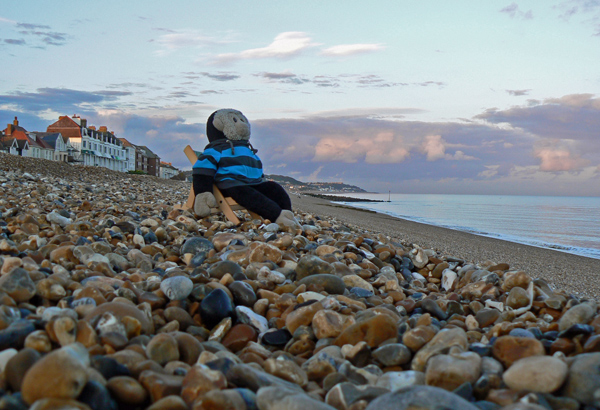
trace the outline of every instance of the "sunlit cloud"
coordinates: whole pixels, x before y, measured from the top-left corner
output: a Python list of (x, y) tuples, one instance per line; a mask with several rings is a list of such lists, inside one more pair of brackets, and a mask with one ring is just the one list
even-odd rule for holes
[(263, 59), (267, 58), (286, 59), (296, 56), (308, 49), (319, 45), (313, 42), (306, 32), (284, 32), (277, 35), (272, 43), (265, 47), (250, 49), (237, 53), (226, 53), (217, 55), (214, 62), (218, 64), (225, 64), (234, 62), (239, 60), (254, 59)]
[(382, 50), (386, 47), (381, 44), (344, 44), (330, 47), (322, 50), (320, 54), (325, 56), (338, 57), (342, 57), (354, 55), (374, 52)]

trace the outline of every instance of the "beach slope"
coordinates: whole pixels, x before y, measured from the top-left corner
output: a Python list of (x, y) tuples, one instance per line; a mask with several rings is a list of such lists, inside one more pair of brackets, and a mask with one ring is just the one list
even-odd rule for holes
[(402, 242), (406, 242), (439, 251), (443, 255), (450, 256), (474, 263), (481, 263), (489, 260), (497, 263), (504, 262), (510, 264), (511, 268), (525, 271), (533, 277), (540, 277), (547, 281), (556, 289), (560, 289), (571, 293), (600, 299), (600, 260), (571, 254), (559, 251), (531, 246), (415, 222), (370, 211), (356, 208), (305, 195), (291, 194), (294, 209), (313, 214), (317, 216), (334, 218), (345, 224), (368, 230), (373, 233), (380, 233)]

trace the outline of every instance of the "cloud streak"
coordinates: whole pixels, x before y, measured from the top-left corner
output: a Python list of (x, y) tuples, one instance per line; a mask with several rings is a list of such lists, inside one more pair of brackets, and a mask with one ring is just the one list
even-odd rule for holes
[(370, 53), (382, 50), (385, 48), (382, 44), (345, 44), (343, 45), (339, 45), (327, 48), (321, 51), (321, 55), (333, 57), (343, 57), (355, 55), (359, 54)]
[(265, 47), (250, 49), (237, 53), (226, 53), (217, 55), (215, 59), (215, 63), (220, 64), (226, 64), (241, 60), (273, 58), (280, 59), (288, 59), (297, 55), (310, 48), (317, 46), (307, 34), (303, 32), (284, 32), (277, 35), (272, 43)]

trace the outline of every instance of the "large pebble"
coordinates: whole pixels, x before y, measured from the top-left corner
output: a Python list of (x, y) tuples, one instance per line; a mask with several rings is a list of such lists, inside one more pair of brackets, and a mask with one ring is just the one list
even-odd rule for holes
[(355, 323), (347, 328), (335, 339), (334, 344), (338, 346), (349, 344), (353, 345), (361, 341), (365, 341), (369, 347), (373, 348), (377, 347), (383, 342), (389, 339), (397, 338), (398, 328), (397, 322), (387, 315), (381, 314), (366, 320)]
[(497, 338), (492, 347), (492, 355), (508, 368), (516, 361), (525, 357), (534, 356), (543, 356), (545, 353), (545, 349), (541, 342), (535, 339), (511, 336), (502, 336)]
[(7, 293), (16, 303), (27, 302), (36, 294), (36, 286), (25, 269), (21, 268), (11, 269), (10, 273), (3, 274), (0, 278), (0, 290)]
[(273, 387), (264, 387), (258, 390), (256, 398), (258, 407), (261, 410), (304, 410), (308, 409), (315, 410), (336, 410), (336, 408), (315, 399), (302, 392), (300, 393), (291, 392), (285, 388)]
[(194, 237), (187, 239), (181, 248), (180, 253), (182, 255), (189, 253), (193, 255), (196, 255), (202, 252), (207, 252), (214, 248), (213, 244), (208, 240), (204, 238)]
[(313, 255), (305, 255), (299, 259), (296, 269), (296, 279), (301, 280), (309, 276), (317, 274), (330, 274), (334, 272), (333, 266), (327, 262), (326, 262), (317, 256)]
[(503, 375), (503, 379), (507, 386), (514, 390), (526, 390), (541, 393), (551, 393), (555, 391), (562, 385), (566, 378), (568, 370), (568, 367), (565, 362), (557, 358), (548, 356), (533, 356), (520, 359), (514, 362), (510, 367)]
[(87, 349), (81, 344), (75, 343), (54, 351), (45, 356), (34, 364), (26, 373), (22, 383), (21, 389), (23, 398), (28, 404), (32, 404), (37, 400), (45, 398), (62, 398), (67, 399), (76, 398), (82, 391), (88, 380), (88, 374), (86, 370), (89, 365), (89, 357)]
[(117, 318), (122, 321), (125, 317), (129, 316), (139, 321), (141, 325), (141, 331), (146, 334), (150, 334), (154, 332), (154, 326), (152, 320), (149, 319), (144, 312), (143, 312), (135, 306), (130, 304), (118, 302), (107, 302), (97, 307), (87, 314), (83, 319), (94, 325), (96, 325), (103, 314), (107, 312), (112, 314)]
[(434, 410), (439, 409), (441, 405), (446, 409), (479, 410), (479, 408), (457, 395), (440, 388), (429, 386), (410, 386), (381, 396), (370, 403), (365, 410)]
[(343, 294), (346, 288), (346, 286), (342, 278), (332, 274), (313, 274), (302, 279), (298, 281), (298, 285), (304, 285), (308, 287), (312, 285), (322, 288), (326, 292), (330, 294)]
[(563, 390), (565, 395), (587, 405), (600, 407), (600, 397), (597, 395), (600, 390), (600, 353), (579, 354), (575, 359), (569, 368), (567, 381)]
[(427, 364), (426, 377), (426, 384), (432, 386), (443, 388), (449, 391), (453, 391), (464, 383), (475, 383), (481, 374), (481, 357), (477, 354), (473, 352), (463, 352), (461, 353), (446, 355), (437, 355), (430, 358)]
[(460, 328), (451, 328), (449, 329), (445, 329), (439, 332), (424, 346), (417, 352), (411, 363), (412, 370), (425, 371), (427, 362), (432, 356), (447, 351), (451, 348), (459, 349), (457, 351), (466, 351), (468, 346), (467, 336), (464, 330)]
[(576, 324), (586, 324), (595, 316), (597, 309), (596, 303), (592, 302), (578, 304), (572, 307), (563, 314), (559, 321), (559, 330), (562, 331), (567, 329)]

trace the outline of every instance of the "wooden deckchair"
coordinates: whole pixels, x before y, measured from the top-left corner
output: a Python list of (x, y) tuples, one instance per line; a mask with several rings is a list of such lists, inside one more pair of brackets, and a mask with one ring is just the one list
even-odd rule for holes
[[(227, 219), (237, 225), (241, 222), (234, 212), (236, 210), (246, 210), (250, 214), (252, 218), (262, 220), (260, 216), (253, 212), (247, 210), (230, 197), (225, 198), (216, 185), (213, 185), (213, 194), (217, 202), (217, 207), (212, 210), (212, 214), (221, 212), (225, 215)], [(181, 209), (188, 210), (194, 208), (195, 194), (192, 185), (187, 201), (183, 204), (174, 206), (175, 209)], [(194, 165), (198, 158), (198, 153), (192, 149), (190, 145), (187, 145), (183, 150), (191, 164)]]

